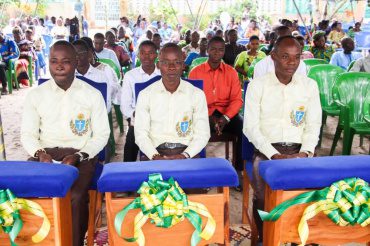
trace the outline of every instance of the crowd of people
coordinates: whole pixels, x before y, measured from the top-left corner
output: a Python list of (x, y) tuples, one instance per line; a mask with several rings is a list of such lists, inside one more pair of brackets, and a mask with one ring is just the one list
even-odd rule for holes
[[(15, 72), (20, 83), (25, 86), (29, 85), (28, 67), (37, 60), (39, 69), (46, 66), (44, 34), (51, 35), (54, 39), (48, 58), (51, 79), (30, 91), (26, 98), (21, 135), (23, 145), (33, 160), (45, 162), (59, 161), (79, 167), (80, 175), (72, 190), (74, 246), (82, 245), (87, 226), (87, 193), (94, 169), (97, 154), (107, 143), (113, 130), (106, 116), (113, 110), (120, 111), (129, 123), (124, 150), (123, 162), (133, 162), (139, 160), (167, 160), (197, 158), (207, 144), (212, 134), (219, 136), (226, 133), (236, 136), (235, 168), (240, 175), (243, 169), (242, 148), (243, 134), (252, 142), (256, 149), (253, 161), (256, 187), (253, 209), (262, 241), (262, 224), (256, 209), (263, 209), (264, 199), (264, 181), (259, 177), (258, 168), (260, 160), (313, 157), (318, 142), (321, 124), (321, 107), (318, 87), (315, 81), (307, 77), (307, 71), (304, 59), (319, 58), (345, 69), (355, 60), (351, 71), (370, 71), (370, 56), (362, 57), (361, 53), (356, 52), (352, 33), (361, 32), (361, 22), (345, 34), (339, 21), (335, 21), (329, 28), (329, 21), (321, 21), (315, 30), (307, 30), (299, 27), (298, 22), (284, 19), (270, 28), (265, 22), (260, 30), (258, 23), (245, 17), (238, 23), (233, 20), (224, 29), (219, 20), (212, 22), (206, 30), (182, 30), (182, 26), (171, 27), (165, 22), (157, 21), (150, 23), (140, 16), (135, 23), (124, 17), (120, 18), (120, 24), (103, 33), (98, 32), (89, 38), (87, 24), (82, 23), (84, 32), (81, 36), (78, 31), (78, 20), (58, 18), (28, 18), (24, 21), (12, 19), (0, 34), (0, 51), (2, 59), (0, 74), (3, 95), (7, 94), (7, 72), (11, 60), (15, 61)], [(105, 104), (102, 98), (84, 79), (107, 84), (107, 100)], [(152, 83), (137, 96), (134, 85), (152, 80)], [(243, 110), (242, 83), (249, 83), (245, 98), (246, 104)], [(184, 79), (202, 80), (203, 84), (199, 88)], [(203, 63), (193, 66), (198, 59), (204, 59)], [(247, 44), (238, 42), (242, 38)]]

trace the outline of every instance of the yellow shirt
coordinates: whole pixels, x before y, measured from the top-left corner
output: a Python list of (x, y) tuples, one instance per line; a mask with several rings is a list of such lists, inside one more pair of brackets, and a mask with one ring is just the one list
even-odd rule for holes
[(207, 144), (210, 137), (210, 133), (207, 104), (204, 92), (185, 81), (181, 80), (180, 84), (176, 91), (172, 94), (166, 90), (161, 79), (140, 92), (136, 106), (135, 121), (135, 140), (141, 151), (149, 158), (158, 153), (156, 149), (159, 145), (166, 142), (173, 143), (180, 143), (188, 146), (185, 151), (192, 157), (198, 154)]
[(280, 142), (302, 143), (301, 151), (309, 151), (313, 153), (317, 144), (321, 125), (321, 120), (322, 111), (320, 102), (318, 86), (315, 81), (305, 76), (298, 74), (294, 75), (291, 82), (287, 85), (281, 84), (273, 71), (263, 76), (253, 80), (248, 86), (245, 102), (244, 121), (243, 132), (256, 148), (268, 158), (270, 158), (275, 154), (280, 153), (270, 144)]
[(21, 142), (28, 153), (33, 156), (37, 150), (42, 148), (63, 147), (69, 147), (74, 148), (86, 153), (91, 157), (96, 156), (104, 147), (107, 143), (109, 137), (110, 131), (105, 103), (103, 98), (99, 91), (79, 79), (75, 78), (71, 86), (65, 91), (58, 86), (52, 78), (46, 82), (30, 91), (25, 99), (21, 129)]

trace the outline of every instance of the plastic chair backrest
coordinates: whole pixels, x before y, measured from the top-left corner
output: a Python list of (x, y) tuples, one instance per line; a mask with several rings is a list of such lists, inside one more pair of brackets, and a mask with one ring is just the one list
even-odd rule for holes
[[(161, 77), (162, 76), (158, 75), (147, 81), (143, 83), (135, 83), (135, 92), (136, 102), (138, 97), (138, 96), (141, 91), (155, 82), (161, 79)], [(203, 90), (203, 80), (199, 80), (187, 79), (182, 78), (182, 80), (184, 80), (190, 83), (194, 86), (202, 90)]]
[[(247, 137), (243, 134), (242, 141), (242, 158), (243, 160), (252, 161), (254, 153), (254, 145), (249, 141)], [(244, 81), (243, 90), (244, 91), (243, 98), (243, 116), (244, 114), (245, 103), (247, 103), (245, 99), (246, 94), (249, 82), (247, 80), (245, 83)]]
[(349, 72), (353, 66), (356, 61), (357, 60), (355, 60), (351, 62), (348, 67), (347, 70)]
[(249, 38), (242, 38), (237, 40), (237, 44), (244, 45), (244, 46), (248, 44), (249, 42)]
[[(89, 79), (86, 78), (82, 76), (76, 76), (77, 78), (82, 80), (84, 81), (99, 91), (102, 95), (104, 99), (105, 103), (106, 105), (107, 103), (107, 84), (105, 83), (98, 83)], [(49, 80), (51, 78), (40, 78), (38, 81), (38, 85), (40, 85)]]
[(120, 80), (122, 79), (121, 75), (121, 71), (119, 67), (117, 67), (117, 65), (110, 59), (103, 58), (99, 58), (99, 62), (101, 62), (108, 65), (114, 70), (116, 74), (118, 79)]
[(318, 64), (320, 65), (313, 66), (310, 70), (307, 76), (317, 82), (320, 94), (320, 99), (322, 107), (335, 106), (337, 106), (336, 105), (333, 99), (332, 90), (335, 83), (337, 77), (341, 74), (345, 72), (343, 69), (337, 66), (332, 65), (328, 64)]
[(356, 49), (370, 49), (370, 32), (366, 32), (362, 31), (362, 32), (355, 33), (355, 39)]
[(257, 63), (264, 58), (255, 58), (251, 64), (248, 69), (247, 76), (250, 79), (252, 79), (254, 74), (254, 68)]
[(305, 64), (307, 68), (307, 72), (309, 72), (310, 68), (316, 65), (323, 64), (327, 64), (329, 63), (325, 60), (323, 59), (313, 58), (311, 59), (306, 59), (302, 61), (305, 63)]
[(351, 72), (347, 73), (344, 73), (338, 76), (338, 77), (333, 88), (334, 94), (334, 99), (338, 100), (341, 104), (346, 105), (349, 109), (349, 119), (351, 123), (355, 123), (364, 122), (364, 110), (365, 104), (370, 104), (370, 73), (358, 72)]
[(208, 59), (208, 57), (199, 57), (195, 59), (194, 59), (191, 64), (189, 68), (189, 72), (190, 71), (195, 67), (206, 62)]
[(45, 43), (45, 55), (47, 55), (48, 56), (50, 51), (50, 47), (53, 42), (53, 37), (50, 35), (43, 34), (42, 37)]

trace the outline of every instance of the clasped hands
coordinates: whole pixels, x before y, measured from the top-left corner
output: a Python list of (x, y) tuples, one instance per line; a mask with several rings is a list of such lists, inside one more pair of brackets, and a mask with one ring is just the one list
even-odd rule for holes
[[(79, 156), (75, 154), (71, 154), (64, 157), (61, 163), (63, 164), (72, 165), (76, 165), (79, 161)], [(50, 163), (54, 162), (53, 161), (51, 155), (48, 154), (43, 152), (40, 152), (39, 155), (39, 162)]]
[(222, 132), (225, 126), (227, 125), (228, 121), (224, 116), (219, 117), (212, 115), (210, 117), (209, 115), (209, 120), (211, 127), (213, 127), (215, 131), (218, 136), (222, 135)]

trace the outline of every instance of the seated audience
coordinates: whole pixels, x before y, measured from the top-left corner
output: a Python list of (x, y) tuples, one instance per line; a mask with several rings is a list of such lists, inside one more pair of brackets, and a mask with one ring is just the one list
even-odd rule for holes
[(104, 48), (105, 42), (105, 38), (103, 34), (101, 33), (96, 33), (94, 36), (94, 44), (95, 52), (98, 58), (105, 59), (109, 59), (113, 61), (119, 69), (121, 67), (120, 63), (115, 52), (114, 51), (107, 48)]
[(5, 95), (8, 94), (7, 86), (8, 83), (6, 75), (6, 71), (10, 68), (8, 66), (9, 64), (9, 60), (18, 58), (20, 53), (17, 44), (12, 40), (5, 37), (4, 38), (4, 34), (0, 31), (0, 57), (1, 55), (0, 64), (0, 79), (2, 86), (1, 95)]
[(365, 72), (370, 73), (370, 51), (369, 51), (366, 57), (361, 58), (356, 61), (350, 71), (357, 72)]
[(325, 32), (323, 31), (318, 31), (314, 33), (313, 38), (313, 46), (311, 46), (309, 50), (314, 56), (314, 58), (322, 59), (328, 61), (326, 62), (330, 62), (331, 57), (335, 51), (335, 49), (330, 45), (326, 44)]

